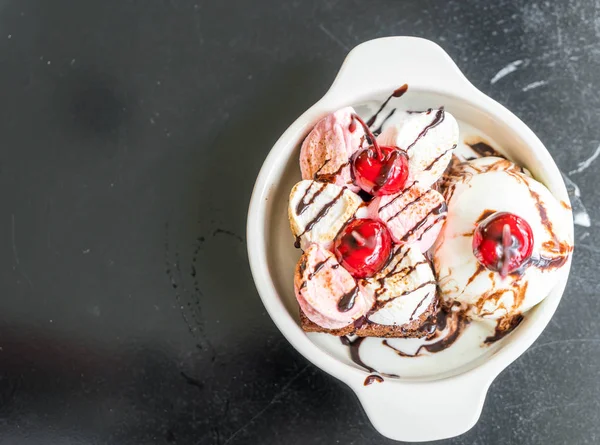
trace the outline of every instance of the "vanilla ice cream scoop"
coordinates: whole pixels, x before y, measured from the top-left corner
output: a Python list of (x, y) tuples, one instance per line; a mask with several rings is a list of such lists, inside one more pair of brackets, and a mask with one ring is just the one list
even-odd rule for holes
[(417, 181), (424, 187), (429, 187), (440, 178), (450, 161), (459, 139), (459, 127), (454, 117), (442, 109), (430, 110), (422, 112), (409, 112), (396, 124), (388, 127), (378, 136), (377, 141), (383, 146), (396, 146), (406, 151), (409, 158), (409, 182)]
[(309, 319), (323, 328), (332, 329), (340, 329), (350, 324), (367, 313), (373, 305), (374, 297), (367, 293), (363, 293), (354, 279), (346, 269), (342, 268), (333, 254), (317, 244), (310, 244), (296, 266), (294, 281), (295, 294), (300, 307)]
[(363, 217), (367, 216), (367, 210), (361, 198), (347, 188), (330, 183), (320, 182), (309, 180), (304, 180), (297, 183), (292, 189), (289, 200), (288, 215), (292, 232), (296, 238), (296, 245), (304, 250), (309, 243), (317, 243), (326, 248), (330, 247), (333, 241), (342, 228), (350, 219)]
[[(448, 208), (446, 222), (434, 247), (434, 265), (442, 298), (447, 301), (461, 303), (471, 317), (496, 319), (525, 312), (545, 298), (557, 282), (558, 277), (557, 270), (566, 263), (573, 247), (571, 209), (566, 203), (558, 201), (545, 186), (528, 175), (519, 167), (507, 160), (494, 157), (484, 157), (458, 165), (445, 179), (444, 190)], [(476, 258), (473, 252), (473, 235), (478, 224), (497, 212), (506, 212), (516, 215), (527, 222), (533, 235), (532, 255), (519, 270), (502, 277), (500, 273), (486, 268)]]
[(305, 139), (301, 147), (300, 158), (300, 166), (303, 179), (334, 183), (340, 186), (345, 186), (355, 192), (359, 191), (359, 187), (353, 184), (350, 169), (350, 158), (359, 148), (365, 136), (364, 129), (354, 121), (355, 110), (351, 107), (345, 107), (325, 117), (318, 122)]

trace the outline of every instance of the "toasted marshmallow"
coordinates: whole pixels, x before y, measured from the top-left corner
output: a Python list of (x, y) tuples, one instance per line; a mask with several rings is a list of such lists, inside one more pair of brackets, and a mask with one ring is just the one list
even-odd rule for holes
[(427, 251), (434, 243), (444, 223), (446, 215), (446, 207), (444, 198), (440, 193), (432, 189), (421, 186), (419, 182), (413, 182), (403, 191), (394, 195), (387, 195), (373, 199), (368, 207), (370, 217), (381, 221), (386, 224), (395, 242), (402, 244), (415, 245), (423, 252)]
[(363, 127), (356, 122), (352, 116), (356, 113), (352, 107), (346, 107), (327, 116), (319, 121), (305, 139), (302, 145), (300, 155), (300, 166), (303, 179), (334, 183), (340, 186), (345, 186), (357, 193), (359, 189), (352, 181), (350, 169), (350, 158), (359, 148), (364, 138), (365, 133)]
[(373, 305), (374, 299), (373, 295), (363, 293), (350, 273), (340, 265), (333, 254), (317, 244), (310, 244), (296, 266), (294, 281), (295, 292), (299, 305), (309, 319), (323, 328), (332, 329), (340, 329), (350, 324), (367, 313)]
[(367, 317), (372, 322), (384, 325), (403, 325), (418, 319), (429, 307), (436, 297), (436, 282), (430, 264), (418, 249), (405, 246), (397, 247), (390, 262), (384, 269), (371, 278), (361, 281), (360, 287), (364, 295), (372, 295), (376, 300), (375, 305)]
[(291, 229), (303, 250), (311, 243), (317, 243), (326, 248), (330, 247), (333, 240), (347, 222), (354, 217), (360, 218), (367, 216), (367, 210), (360, 197), (348, 189), (334, 184), (308, 180), (304, 180), (297, 183), (293, 188), (290, 195), (288, 213)]
[[(447, 219), (434, 248), (434, 263), (443, 300), (460, 302), (473, 318), (497, 319), (526, 312), (546, 297), (557, 282), (559, 269), (565, 265), (572, 250), (573, 244), (571, 211), (568, 205), (560, 203), (544, 185), (530, 177), (519, 167), (507, 160), (494, 157), (485, 157), (467, 162), (455, 168), (445, 183), (448, 200), (448, 212)], [(479, 222), (495, 212), (510, 212), (522, 218), (530, 225), (533, 235), (533, 253), (530, 261), (522, 270), (502, 278), (499, 273), (487, 269), (479, 263), (473, 253), (473, 233)]]
[(376, 138), (381, 145), (396, 146), (406, 151), (409, 158), (409, 181), (418, 181), (423, 187), (429, 187), (441, 177), (449, 163), (459, 140), (459, 130), (458, 125), (454, 117), (443, 110), (431, 110), (424, 112), (406, 114), (404, 118), (395, 125), (389, 126)]

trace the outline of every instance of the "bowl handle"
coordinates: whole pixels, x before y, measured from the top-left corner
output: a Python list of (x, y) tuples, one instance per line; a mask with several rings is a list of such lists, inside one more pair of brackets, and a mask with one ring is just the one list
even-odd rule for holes
[(373, 426), (383, 435), (391, 439), (412, 442), (418, 442), (444, 439), (460, 435), (472, 428), (479, 418), (491, 379), (476, 373), (469, 374), (431, 382), (405, 383), (386, 378), (382, 383), (375, 382), (367, 386), (361, 381), (350, 385), (358, 397)]
[(409, 89), (423, 89), (462, 94), (475, 89), (446, 52), (434, 42), (416, 37), (387, 37), (368, 41), (357, 46), (348, 54), (336, 78), (327, 94), (341, 100), (348, 96), (365, 99), (373, 90), (392, 91), (405, 83), (409, 85)]

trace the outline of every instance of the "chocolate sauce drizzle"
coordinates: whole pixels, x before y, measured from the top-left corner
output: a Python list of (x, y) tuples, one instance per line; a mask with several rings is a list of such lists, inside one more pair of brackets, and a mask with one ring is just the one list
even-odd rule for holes
[(359, 288), (357, 284), (351, 290), (342, 296), (338, 302), (337, 307), (340, 312), (346, 312), (350, 310), (354, 305), (359, 292)]
[(477, 263), (477, 267), (475, 271), (472, 275), (467, 281), (465, 288), (469, 286), (481, 273), (487, 271), (486, 267), (481, 264), (482, 263)]
[(486, 338), (484, 341), (485, 344), (490, 344), (495, 342), (503, 338), (510, 333), (523, 321), (524, 317), (521, 313), (517, 315), (509, 318), (499, 319), (495, 328), (495, 331), (493, 335)]
[(426, 110), (406, 110), (406, 113), (411, 114), (423, 114), (421, 113), (430, 114), (433, 110), (433, 108), (429, 108)]
[(320, 188), (315, 192), (308, 202), (304, 201), (315, 183), (313, 181), (309, 187), (308, 187), (296, 206), (296, 215), (300, 215), (312, 204), (313, 204), (317, 197), (323, 192), (327, 185), (328, 184), (322, 184)]
[(366, 123), (370, 128), (374, 124), (378, 116), (385, 107), (393, 97), (399, 98), (406, 93), (408, 89), (408, 85), (404, 84), (393, 92), (382, 104), (378, 110)]
[(482, 141), (472, 144), (468, 143), (472, 150), (480, 157), (487, 157), (489, 156), (505, 158), (505, 157), (488, 144)]
[(316, 172), (314, 173), (313, 178), (313, 179), (317, 180), (316, 179), (321, 171), (331, 160), (332, 159), (328, 159), (330, 158), (326, 159)]
[(392, 216), (388, 218), (386, 222), (390, 222), (393, 219), (397, 217), (408, 208), (413, 205), (417, 203), (427, 194), (432, 190), (428, 189), (427, 191), (405, 205), (405, 206)]
[(541, 221), (546, 230), (552, 238), (550, 245), (544, 244), (544, 247), (560, 256), (556, 257), (548, 257), (541, 255), (537, 258), (531, 260), (533, 264), (542, 269), (558, 268), (564, 265), (568, 259), (568, 255), (572, 250), (572, 246), (569, 246), (566, 242), (562, 242), (559, 240), (554, 232), (552, 224), (548, 217), (547, 212), (541, 201), (541, 197), (529, 187), (530, 194), (536, 203), (536, 207), (540, 216)]
[(405, 235), (400, 239), (405, 242), (417, 231), (423, 227), (427, 221), (427, 220), (431, 214), (439, 215), (447, 211), (447, 207), (445, 202), (443, 202), (428, 212), (415, 226), (405, 233)]
[(336, 171), (329, 173), (319, 173), (325, 165), (325, 163), (313, 176), (313, 180), (328, 183), (334, 183), (337, 177), (341, 174), (342, 170), (350, 164), (350, 160), (348, 162), (341, 164)]
[(415, 357), (419, 356), (422, 350), (432, 353), (436, 353), (444, 350), (451, 346), (460, 336), (464, 329), (470, 322), (462, 312), (458, 311), (453, 311), (448, 308), (442, 308), (437, 315), (434, 332), (443, 332), (448, 326), (448, 332), (439, 340), (432, 343), (424, 344), (419, 347), (413, 355), (400, 350), (390, 344), (385, 340), (381, 341), (383, 345), (395, 351), (399, 356), (406, 357)]
[(485, 209), (481, 214), (477, 220), (475, 222), (476, 225), (487, 219), (489, 217), (495, 213), (496, 213), (496, 210), (490, 209)]
[(412, 188), (417, 183), (416, 181), (412, 182), (409, 186), (399, 193), (391, 200), (387, 203), (379, 208), (378, 213), (379, 213), (384, 209), (395, 202), (396, 200), (400, 198)]
[(395, 270), (391, 271), (383, 277), (377, 280), (380, 284), (385, 281), (385, 280), (392, 277), (396, 275), (403, 274), (399, 279), (401, 279), (409, 275), (421, 265), (428, 264), (428, 261), (424, 260), (419, 262), (418, 262), (409, 266), (404, 267), (396, 272)]
[[(409, 319), (409, 321), (412, 321), (419, 308), (421, 307), (424, 302), (429, 296), (429, 294), (426, 294), (423, 298), (415, 308), (411, 315)], [(421, 264), (423, 263), (418, 263)]]
[(329, 257), (324, 260), (316, 264), (314, 269), (313, 272), (309, 273), (308, 278), (308, 280), (312, 280), (312, 279), (324, 266), (327, 263), (331, 257)]
[(388, 115), (384, 118), (379, 127), (372, 131), (375, 136), (377, 136), (382, 133), (383, 126), (394, 114), (396, 110), (396, 108), (393, 108)]
[(294, 244), (296, 248), (300, 248), (300, 239), (305, 233), (313, 228), (315, 224), (319, 222), (329, 211), (342, 196), (346, 189), (342, 187), (342, 189), (334, 199), (325, 204), (322, 208), (312, 220), (308, 222), (304, 229), (302, 233), (296, 236), (296, 240)]
[(420, 289), (430, 285), (436, 285), (436, 282), (432, 280), (425, 282), (414, 288), (406, 291), (393, 297), (383, 301), (377, 300), (374, 305), (370, 312), (372, 313), (376, 312), (386, 306), (390, 302), (396, 299), (412, 293)]
[(424, 168), (424, 171), (428, 171), (432, 169), (435, 164), (444, 156), (449, 152), (455, 149), (457, 146), (455, 143), (453, 146), (445, 151), (433, 160), (428, 166)]
[[(405, 266), (398, 270), (398, 268), (401, 264), (404, 258), (408, 253), (408, 249), (406, 249), (401, 259), (396, 263), (394, 267), (383, 276), (377, 279), (379, 287), (375, 292), (376, 298), (386, 292), (385, 284), (386, 280), (396, 275), (401, 274), (403, 275), (398, 279), (403, 279), (409, 275), (421, 265), (428, 264), (428, 261), (426, 260), (421, 261), (409, 266)], [(384, 304), (396, 298), (394, 297), (390, 299), (385, 301)], [(375, 312), (374, 308), (371, 312)], [(406, 293), (402, 295), (406, 295)]]
[(375, 382), (381, 383), (384, 382), (383, 376), (382, 378), (381, 376), (374, 374), (372, 374), (367, 377), (364, 382), (364, 386), (368, 386)]
[(360, 357), (359, 349), (361, 344), (365, 339), (367, 337), (358, 337), (352, 341), (347, 337), (344, 336), (339, 338), (342, 344), (349, 347), (352, 361), (358, 365), (364, 368), (371, 373), (377, 373), (377, 371), (373, 368), (364, 363)]
[(384, 157), (383, 161), (383, 165), (378, 176), (374, 181), (375, 185), (372, 189), (372, 192), (375, 193), (385, 185), (393, 171), (396, 161), (399, 157), (403, 157), (408, 158), (404, 151), (396, 150), (392, 150), (388, 155)]
[[(383, 288), (386, 279), (400, 272), (398, 269), (404, 259), (408, 254), (409, 250), (407, 248), (403, 253), (402, 257), (400, 257), (392, 269), (382, 277), (377, 279), (380, 286), (380, 289)], [(389, 263), (398, 255), (402, 248), (400, 245), (391, 255), (386, 265), (381, 269), (384, 270), (388, 267)]]
[[(341, 336), (340, 340), (343, 345), (349, 347), (351, 359), (354, 363), (368, 371), (370, 373), (377, 375), (372, 377), (374, 381), (380, 382), (384, 382), (382, 376), (393, 378), (397, 378), (401, 377), (395, 374), (385, 373), (379, 372), (362, 361), (360, 354), (359, 349), (362, 343), (367, 337), (357, 337), (353, 340), (346, 336)], [(365, 381), (365, 386), (373, 382), (372, 381), (367, 384), (367, 380), (372, 376), (368, 376)]]
[(423, 230), (417, 239), (417, 241), (421, 241), (424, 235), (430, 230), (440, 221), (442, 221), (446, 219), (446, 214), (442, 214), (442, 215), (432, 221), (432, 223)]
[(417, 137), (406, 149), (406, 151), (410, 150), (418, 141), (428, 133), (428, 131), (434, 128), (442, 123), (445, 117), (445, 113), (443, 108), (440, 108), (436, 113), (433, 120), (422, 130)]

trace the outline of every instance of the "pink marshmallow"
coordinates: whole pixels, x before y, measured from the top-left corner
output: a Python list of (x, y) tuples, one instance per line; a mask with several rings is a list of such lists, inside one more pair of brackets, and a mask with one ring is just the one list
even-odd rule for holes
[(356, 281), (347, 270), (340, 266), (333, 254), (317, 244), (311, 244), (301, 257), (296, 267), (294, 279), (294, 285), (296, 297), (301, 308), (309, 319), (320, 326), (327, 329), (339, 329), (349, 325), (359, 318), (367, 314), (374, 304), (374, 297), (361, 292)]
[(438, 236), (446, 218), (447, 209), (445, 201), (442, 195), (436, 191), (427, 187), (420, 186), (418, 182), (413, 182), (403, 191), (395, 195), (387, 195), (373, 199), (368, 207), (370, 217), (377, 219), (386, 224), (395, 242), (401, 244), (416, 245), (422, 252), (426, 252), (433, 244)]
[(353, 184), (350, 169), (350, 157), (359, 149), (365, 134), (363, 127), (351, 117), (355, 112), (352, 107), (345, 107), (321, 119), (307, 136), (302, 145), (300, 155), (300, 166), (303, 179), (316, 180), (322, 182), (328, 182), (347, 187), (354, 192), (358, 192), (359, 188)]

